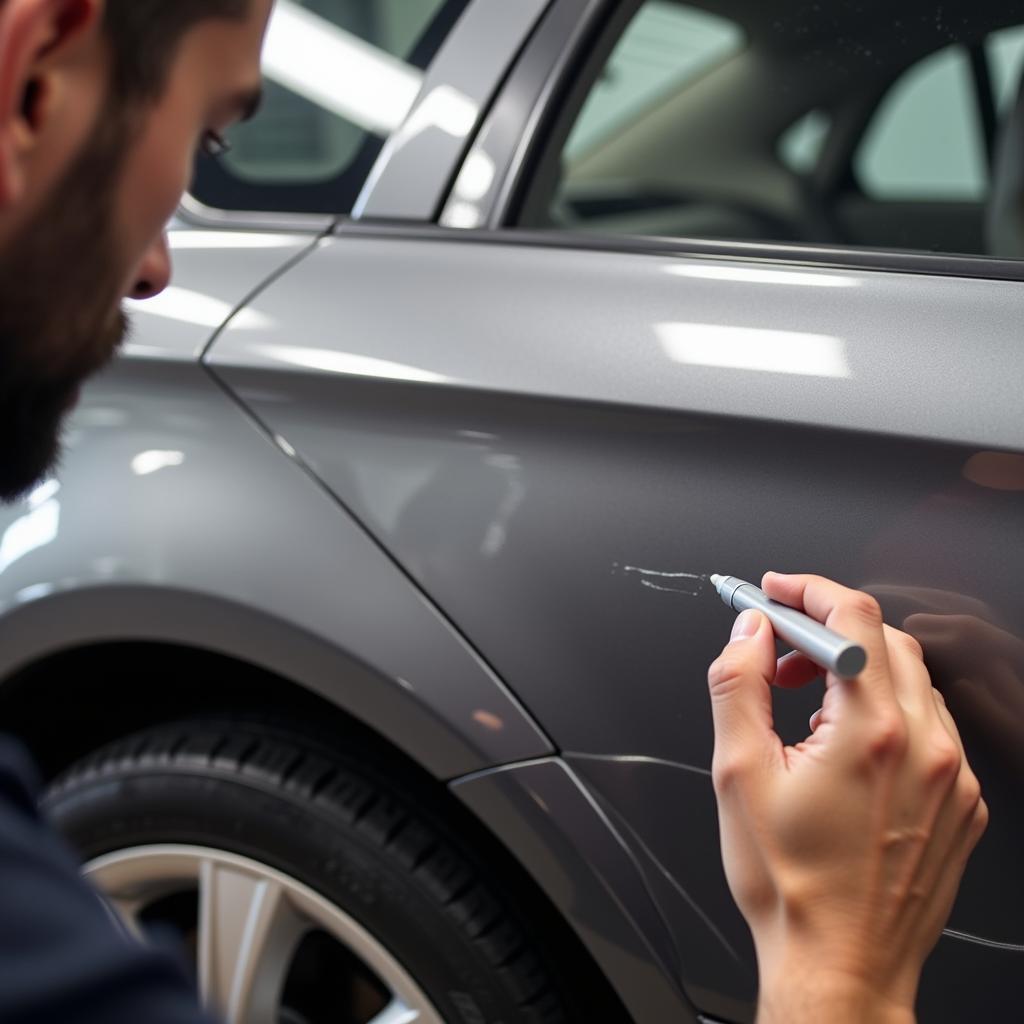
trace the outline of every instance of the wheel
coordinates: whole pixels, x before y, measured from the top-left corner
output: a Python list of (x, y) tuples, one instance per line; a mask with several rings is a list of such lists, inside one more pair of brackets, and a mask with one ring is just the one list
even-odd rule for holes
[(322, 744), (263, 725), (197, 721), (157, 728), (111, 745), (72, 767), (53, 783), (44, 802), (48, 815), (84, 857), (86, 874), (106, 893), (131, 928), (144, 937), (172, 935), (195, 961), (197, 983), (204, 998), (231, 1024), (556, 1024), (568, 1019), (549, 973), (510, 906), (503, 882), (457, 838), (453, 828), (415, 785), (403, 795), (400, 786)]

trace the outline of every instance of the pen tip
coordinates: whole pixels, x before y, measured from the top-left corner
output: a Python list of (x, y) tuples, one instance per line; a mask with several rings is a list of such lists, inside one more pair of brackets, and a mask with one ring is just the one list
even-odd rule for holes
[(724, 577), (713, 573), (710, 577), (710, 581), (713, 586), (718, 590), (724, 578)]

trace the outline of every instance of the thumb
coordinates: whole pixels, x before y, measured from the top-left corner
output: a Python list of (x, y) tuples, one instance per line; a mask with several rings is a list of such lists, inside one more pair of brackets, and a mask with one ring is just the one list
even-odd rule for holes
[(715, 735), (714, 759), (716, 780), (724, 774), (731, 776), (749, 766), (752, 771), (760, 772), (770, 760), (781, 754), (781, 742), (773, 728), (771, 685), (777, 666), (773, 631), (767, 618), (755, 610), (746, 610), (737, 618), (730, 641), (710, 668), (708, 675)]

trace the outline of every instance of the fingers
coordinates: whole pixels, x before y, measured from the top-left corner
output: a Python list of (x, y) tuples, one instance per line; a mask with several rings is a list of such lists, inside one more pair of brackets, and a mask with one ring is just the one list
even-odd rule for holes
[(823, 676), (825, 671), (800, 651), (793, 651), (778, 660), (774, 683), (776, 687), (786, 689), (798, 689)]
[(924, 664), (921, 645), (915, 638), (888, 625), (883, 625), (883, 632), (888, 656), (893, 688), (903, 709), (922, 718), (931, 719), (935, 713), (934, 692), (929, 674)]
[(943, 726), (956, 744), (962, 758), (966, 757), (961, 737), (955, 722), (946, 705), (944, 697), (938, 690), (933, 689), (932, 694), (936, 712)]
[(713, 777), (719, 791), (741, 781), (751, 773), (763, 772), (764, 765), (772, 759), (781, 757), (781, 742), (773, 728), (770, 686), (776, 670), (774, 635), (769, 621), (757, 611), (743, 612), (736, 621), (732, 638), (719, 657), (710, 667), (708, 677), (715, 734)]
[(823, 577), (808, 575), (786, 575), (767, 573), (763, 580), (763, 588), (769, 597), (802, 611), (845, 636), (863, 645), (868, 655), (867, 666), (850, 691), (873, 706), (875, 711), (892, 712), (894, 696), (880, 606), (874, 598), (862, 592), (849, 589)]

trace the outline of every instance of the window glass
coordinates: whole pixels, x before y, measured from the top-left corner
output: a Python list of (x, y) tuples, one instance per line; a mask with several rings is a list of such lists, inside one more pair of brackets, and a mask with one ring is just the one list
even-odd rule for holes
[[(913, 0), (866, 5), (860, 0), (761, 4), (714, 0), (645, 0), (611, 30), (619, 35), (595, 51), (609, 54), (602, 67), (589, 66), (552, 124), (547, 152), (531, 161), (531, 178), (516, 197), (512, 215), (523, 226), (618, 234), (1006, 255), (993, 241), (995, 197), (1005, 197), (1010, 173), (993, 186), (989, 156), (1007, 124), (1024, 68), (1024, 17), (999, 0), (976, 0), (958, 6), (956, 15)], [(997, 122), (986, 124), (988, 82), (970, 56), (980, 46), (988, 57)], [(1024, 258), (1024, 217), (1014, 246)]]
[(417, 96), (425, 69), (468, 0), (276, 0), (264, 53), (264, 102), (256, 118), (230, 131), (231, 150), (219, 159), (199, 158), (192, 193), (202, 202), (217, 208), (268, 211), (343, 213), (349, 211), (386, 139), (405, 117)]
[(743, 37), (734, 23), (700, 10), (665, 0), (655, 0), (644, 5), (630, 23), (585, 104), (566, 145), (566, 155), (579, 154), (626, 122), (635, 114), (686, 83), (740, 47)]
[(795, 122), (779, 139), (779, 156), (790, 169), (800, 173), (809, 173), (816, 166), (831, 126), (831, 119), (824, 111), (812, 110)]
[(888, 93), (872, 121), (856, 159), (857, 178), (867, 195), (881, 199), (982, 200), (987, 192), (987, 173), (984, 143), (974, 85), (967, 51), (959, 45), (946, 48), (915, 65)]
[(1001, 113), (1007, 112), (1015, 102), (1021, 87), (1024, 70), (1024, 25), (992, 33), (987, 45), (987, 53), (990, 65), (997, 108)]

